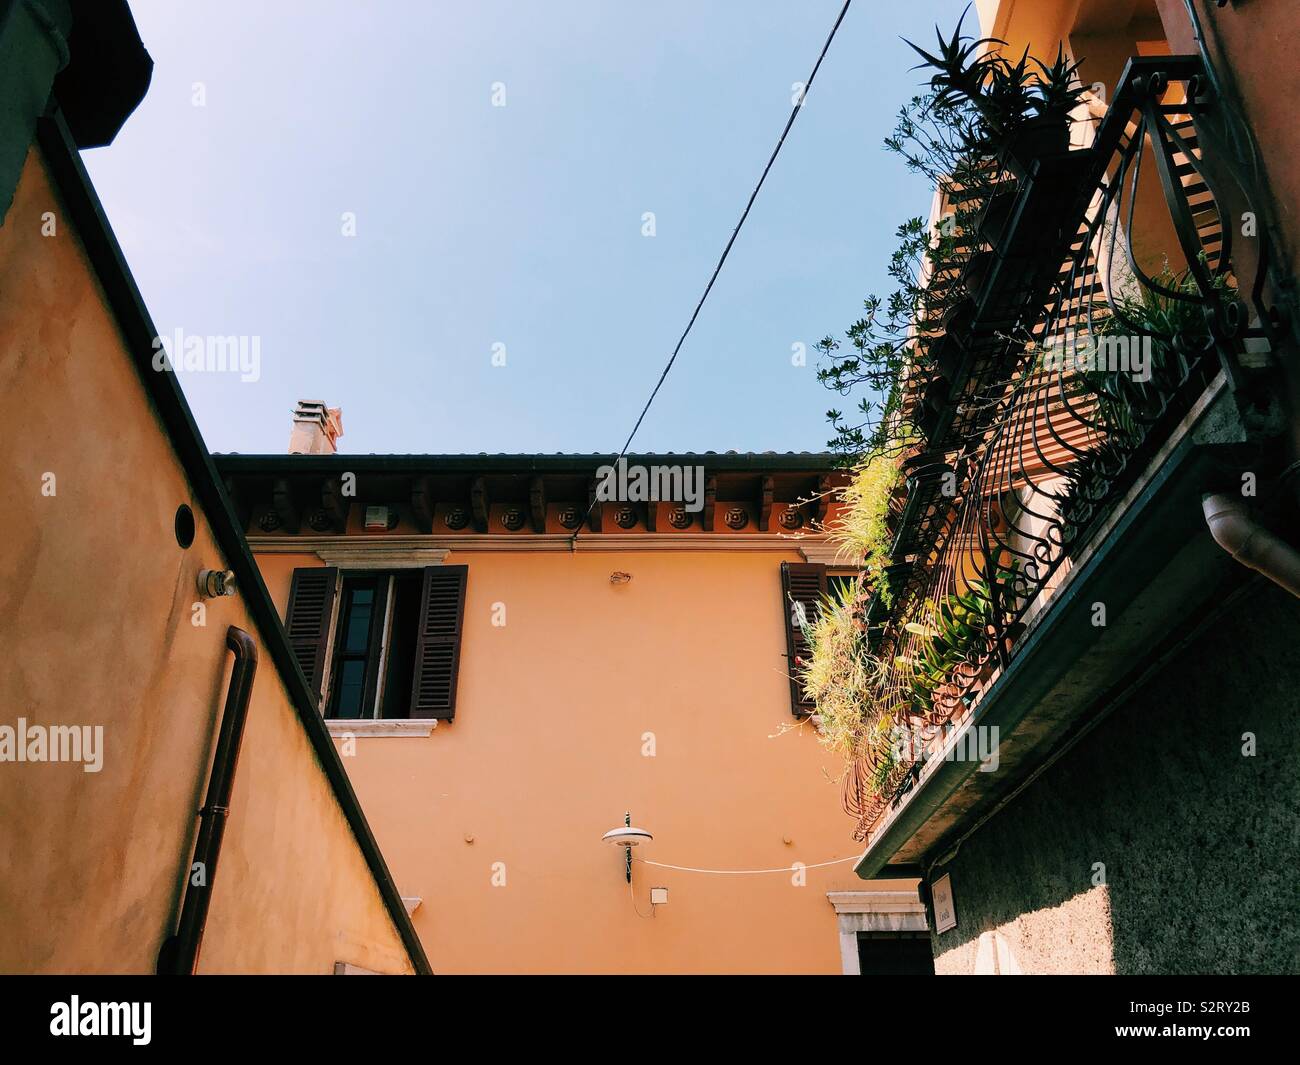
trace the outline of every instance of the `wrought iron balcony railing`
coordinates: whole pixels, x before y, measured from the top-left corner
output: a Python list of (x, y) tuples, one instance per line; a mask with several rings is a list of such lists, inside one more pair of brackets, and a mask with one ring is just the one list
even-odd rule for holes
[[(1145, 469), (1176, 423), (1221, 370), (1237, 386), (1245, 356), (1277, 339), (1285, 323), (1265, 302), (1273, 270), (1264, 224), (1247, 240), (1237, 239), (1235, 219), (1251, 209), (1250, 166), (1235, 158), (1237, 136), (1200, 57), (1133, 58), (1090, 147), (1039, 161), (1019, 182), (997, 230), (981, 227), (983, 273), (970, 306), (943, 338), (966, 362), (929, 432), (929, 446), (909, 466), (909, 499), (893, 544), (899, 582), (889, 610), (878, 597), (869, 612), (871, 647), (881, 668), (876, 710), (910, 734), (962, 721), (1009, 660), (1028, 622), (1051, 604), (1053, 591), (1115, 503)], [(859, 759), (845, 782), (845, 803), (864, 836), (891, 805), (898, 805), (919, 775), (919, 763), (882, 744)]]

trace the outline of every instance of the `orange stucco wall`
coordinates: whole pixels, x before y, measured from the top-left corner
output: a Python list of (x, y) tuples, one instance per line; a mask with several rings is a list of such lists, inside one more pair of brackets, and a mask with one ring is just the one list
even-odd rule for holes
[(1295, 105), (1300, 92), (1300, 78), (1294, 53), (1300, 37), (1300, 8), (1291, 0), (1255, 0), (1248, 8), (1226, 9), (1202, 2), (1198, 5), (1216, 58), (1225, 57), (1232, 70), (1233, 88), (1238, 93), (1260, 155), (1260, 163), (1271, 191), (1272, 209), (1282, 244), (1280, 256), (1293, 276), (1300, 274), (1300, 136), (1295, 118)]
[[(650, 886), (668, 886), (671, 900), (652, 917), (638, 918), (623, 875), (622, 852), (600, 841), (604, 832), (621, 824), (625, 809), (656, 837), (639, 855), (675, 865), (717, 869), (773, 868), (854, 856), (853, 822), (840, 810), (836, 760), (824, 752), (808, 724), (792, 731), (778, 563), (800, 558), (792, 546), (768, 551), (452, 552), (446, 562), (470, 567), (456, 717), (426, 737), (356, 737), (345, 763), (403, 895), (422, 897), (414, 922), (438, 972), (669, 972), (840, 973), (836, 918), (827, 891), (866, 889), (847, 863), (806, 872), (806, 886), (795, 886), (790, 873), (740, 877), (693, 874), (637, 865), (633, 877), (636, 906), (648, 916)], [(283, 613), (293, 567), (322, 563), (313, 555), (261, 554), (257, 560)], [(491, 624), (497, 603), (505, 606), (505, 626)], [(632, 574), (630, 583), (610, 584), (615, 570)]]
[[(1293, 274), (1300, 269), (1300, 240), (1297, 236), (1297, 213), (1300, 209), (1300, 143), (1295, 132), (1294, 101), (1300, 85), (1293, 54), (1300, 27), (1300, 10), (1293, 0), (1252, 0), (1251, 5), (1222, 7), (1208, 0), (1195, 0), (1213, 62), (1228, 79), (1227, 91), (1238, 94), (1259, 151), (1259, 162), (1272, 192), (1270, 207), (1281, 230), (1282, 254)], [(1163, 37), (1173, 52), (1192, 55), (1198, 50), (1183, 0), (977, 0), (981, 33), (1007, 40), (1009, 52), (1017, 54), (1025, 47), (1048, 59), (1058, 41), (1064, 41), (1081, 64), (1083, 81), (1104, 80), (1111, 89), (1128, 55), (1149, 54)]]
[[(224, 565), (178, 461), (165, 438), (37, 153), (31, 152), (0, 236), (0, 473), (6, 517), (0, 543), (0, 725), (102, 725), (103, 769), (87, 774), (79, 764), (0, 763), (0, 972), (151, 973), (160, 944), (175, 924), (230, 667), (224, 632), (231, 623), (258, 635), (239, 598), (210, 601), (204, 626), (191, 624), (197, 571)], [(204, 972), (330, 972), (337, 960), (380, 971), (411, 971), (405, 950), (268, 655), (262, 650), (200, 964)], [(173, 516), (180, 503), (195, 505), (198, 530), (192, 548), (183, 551), (173, 535)], [(58, 218), (57, 236), (41, 236), (43, 212)], [(53, 495), (41, 492), (46, 473), (55, 475)]]

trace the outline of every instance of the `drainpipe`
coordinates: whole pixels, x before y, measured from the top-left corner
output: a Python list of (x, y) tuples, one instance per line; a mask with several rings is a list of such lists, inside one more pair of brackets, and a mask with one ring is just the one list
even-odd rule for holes
[(1251, 518), (1243, 502), (1229, 495), (1207, 493), (1203, 498), (1203, 511), (1211, 534), (1217, 543), (1240, 563), (1259, 572), (1295, 596), (1300, 597), (1300, 553)]
[[(158, 969), (159, 974), (193, 975), (196, 969), (221, 847), (258, 657), (255, 643), (248, 633), (238, 627), (229, 626), (225, 643), (235, 658), (210, 775), (205, 805), (200, 811), (200, 824), (192, 862), (188, 871), (186, 888), (177, 932), (165, 942), (159, 954)], [(202, 883), (194, 883), (197, 875)]]

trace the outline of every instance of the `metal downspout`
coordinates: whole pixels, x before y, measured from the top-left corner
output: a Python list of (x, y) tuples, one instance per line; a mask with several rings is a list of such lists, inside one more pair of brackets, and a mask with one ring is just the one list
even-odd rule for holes
[(1225, 494), (1208, 494), (1203, 497), (1203, 511), (1211, 534), (1217, 543), (1240, 563), (1259, 572), (1295, 596), (1300, 597), (1300, 553), (1254, 520), (1241, 500)]
[(187, 871), (187, 883), (177, 932), (167, 939), (159, 953), (158, 970), (160, 974), (193, 975), (197, 967), (233, 786), (234, 779), (258, 658), (256, 645), (249, 633), (231, 625), (227, 630), (226, 645), (235, 657), (210, 775), (205, 804), (200, 811), (200, 823), (192, 861)]

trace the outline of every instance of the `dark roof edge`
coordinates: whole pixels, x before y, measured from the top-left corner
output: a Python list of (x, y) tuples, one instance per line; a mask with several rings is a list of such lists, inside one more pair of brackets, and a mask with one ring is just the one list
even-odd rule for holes
[[(614, 454), (501, 454), (360, 454), (356, 455), (214, 454), (211, 459), (221, 473), (335, 473), (351, 471), (398, 473), (417, 472), (517, 474), (532, 473), (592, 473), (599, 467), (613, 463)], [(701, 466), (708, 472), (829, 472), (843, 467), (839, 456), (831, 453), (766, 454), (762, 453), (672, 453), (664, 454), (628, 454), (628, 465)]]
[(57, 110), (39, 120), (37, 136), (50, 170), (122, 334), (126, 349), (205, 513), (216, 540), (236, 578), (240, 594), (277, 669), (338, 802), (376, 882), (379, 892), (417, 974), (431, 974), (430, 964), (330, 736), (286, 639), (282, 625), (243, 535), (238, 526), (216, 470), (173, 373), (152, 370), (153, 340), (158, 334), (80, 158), (65, 120)]

